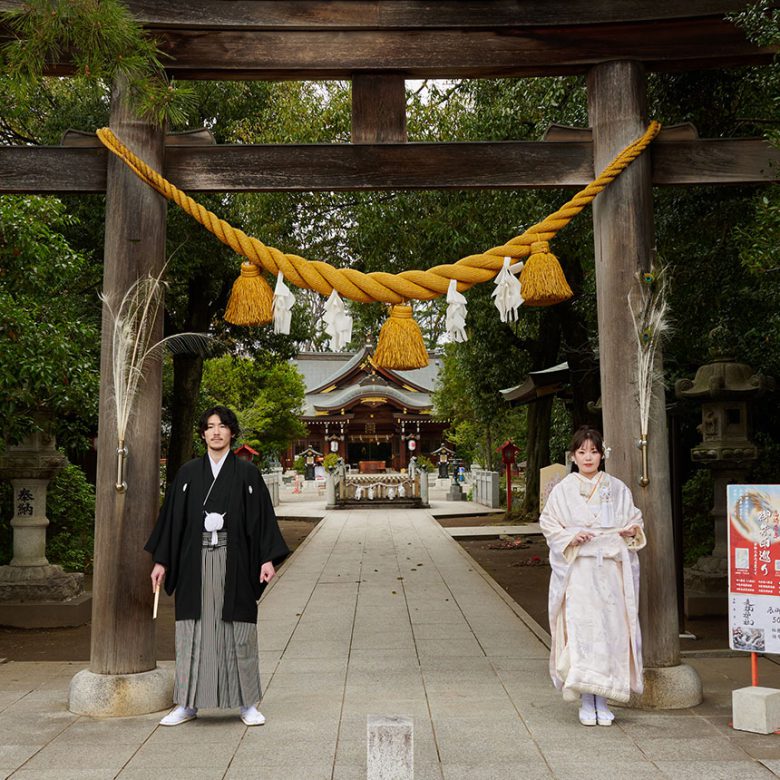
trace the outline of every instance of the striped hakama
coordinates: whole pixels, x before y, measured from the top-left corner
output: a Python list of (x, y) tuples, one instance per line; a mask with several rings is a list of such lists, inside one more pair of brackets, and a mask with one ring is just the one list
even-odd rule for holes
[(202, 587), (201, 592), (201, 615), (199, 620), (178, 620), (175, 625), (176, 667), (174, 691), (174, 702), (182, 706), (209, 708), (232, 708), (255, 705), (261, 698), (256, 624), (244, 622), (226, 622), (221, 619), (224, 597), (224, 588), (227, 554), (226, 533), (219, 533), (218, 547), (210, 546), (211, 533), (206, 533), (201, 554)]

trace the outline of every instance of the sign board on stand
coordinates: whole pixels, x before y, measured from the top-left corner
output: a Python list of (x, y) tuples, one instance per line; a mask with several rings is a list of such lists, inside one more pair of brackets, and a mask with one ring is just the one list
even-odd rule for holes
[(729, 569), (729, 635), (731, 649), (762, 653), (780, 653), (780, 485), (729, 485), (727, 489)]

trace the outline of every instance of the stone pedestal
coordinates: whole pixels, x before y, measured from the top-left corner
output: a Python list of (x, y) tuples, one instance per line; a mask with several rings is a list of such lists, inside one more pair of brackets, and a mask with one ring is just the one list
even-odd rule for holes
[[(13, 556), (10, 565), (0, 567), (0, 624), (28, 628), (79, 625), (89, 621), (90, 598), (83, 594), (83, 574), (67, 573), (60, 567), (50, 564), (45, 554), (46, 532), (49, 521), (46, 515), (47, 484), (64, 466), (68, 459), (56, 450), (54, 436), (44, 432), (35, 432), (26, 437), (21, 444), (11, 446), (0, 458), (0, 478), (10, 480), (13, 491), (13, 515), (10, 523), (13, 529)], [(58, 618), (58, 605), (63, 605), (62, 615)]]
[(61, 567), (49, 564), (37, 566), (0, 565), (0, 602), (13, 602), (64, 601), (82, 593), (84, 575), (80, 573), (65, 573)]
[(664, 667), (644, 667), (644, 692), (640, 697), (633, 693), (629, 706), (644, 709), (684, 709), (696, 706), (701, 703), (703, 696), (702, 683), (698, 673), (690, 666), (683, 663), (674, 666)]
[(75, 675), (69, 684), (68, 709), (75, 714), (101, 717), (128, 717), (166, 710), (172, 707), (173, 695), (173, 670), (158, 667), (147, 672), (128, 674), (97, 674), (85, 669)]
[(458, 482), (453, 481), (450, 486), (448, 494), (447, 499), (451, 501), (466, 501), (465, 494), (461, 486)]

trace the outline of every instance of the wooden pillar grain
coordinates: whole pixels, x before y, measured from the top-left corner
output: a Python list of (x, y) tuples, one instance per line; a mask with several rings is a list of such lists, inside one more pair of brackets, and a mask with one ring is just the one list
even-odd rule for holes
[(405, 81), (402, 74), (356, 74), (352, 78), (352, 143), (382, 143), (407, 142), (406, 119)]
[[(95, 534), (95, 552), (90, 672), (103, 675), (123, 675), (149, 671), (156, 667), (150, 578), (151, 558), (143, 549), (158, 511), (160, 490), (159, 479), (161, 385), (161, 366), (154, 360), (147, 366), (127, 432), (126, 443), (129, 452), (126, 470), (127, 491), (123, 495), (115, 491), (117, 435), (113, 391), (111, 342), (112, 324), (104, 306), (102, 331)], [(164, 264), (166, 201), (138, 179), (122, 161), (109, 154), (107, 176), (103, 290), (119, 301), (137, 278), (150, 274), (158, 275)], [(164, 153), (164, 130), (136, 118), (125, 101), (121, 86), (113, 93), (110, 126), (125, 144), (152, 166), (161, 171)], [(155, 325), (156, 340), (162, 337), (162, 317)]]
[[(639, 438), (639, 416), (635, 393), (635, 338), (627, 301), (628, 292), (636, 283), (637, 271), (648, 269), (655, 244), (652, 204), (650, 153), (643, 154), (594, 201), (593, 209), (603, 421), (605, 441), (613, 450), (606, 469), (629, 485), (646, 522), (648, 545), (640, 555), (641, 565), (640, 611), (645, 667), (669, 667), (679, 664), (679, 646), (670, 483), (665, 408), (662, 388), (658, 386), (654, 395), (649, 434), (649, 486), (640, 487), (641, 454), (635, 443)], [(643, 133), (647, 125), (644, 69), (638, 62), (606, 62), (591, 69), (588, 79), (589, 116), (593, 132), (594, 167), (598, 173), (623, 147)]]

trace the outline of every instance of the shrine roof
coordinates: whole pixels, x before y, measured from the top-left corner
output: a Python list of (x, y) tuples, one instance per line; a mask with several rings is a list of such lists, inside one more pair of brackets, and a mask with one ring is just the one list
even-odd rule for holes
[(350, 371), (366, 357), (369, 351), (365, 347), (358, 352), (339, 352), (301, 353), (292, 361), (303, 377), (307, 394), (321, 387), (327, 387), (344, 374)]
[(351, 386), (329, 393), (307, 394), (304, 401), (304, 416), (313, 416), (319, 411), (338, 410), (365, 397), (377, 398), (383, 397), (393, 401), (412, 411), (418, 411), (432, 408), (432, 401), (428, 393), (412, 392), (405, 391), (383, 382), (372, 386), (358, 385)]
[[(364, 346), (360, 351), (339, 353), (329, 352), (313, 353), (315, 352), (301, 353), (292, 361), (303, 377), (308, 401), (308, 396), (338, 383), (372, 354), (372, 349)], [(429, 353), (429, 365), (423, 368), (407, 371), (378, 370), (391, 382), (395, 379), (400, 391), (407, 392), (403, 390), (403, 385), (408, 384), (428, 395), (428, 406), (431, 406), (429, 394), (434, 388), (441, 366), (441, 360), (438, 353)], [(412, 393), (416, 398), (419, 393)], [(419, 397), (415, 403), (419, 404)]]

